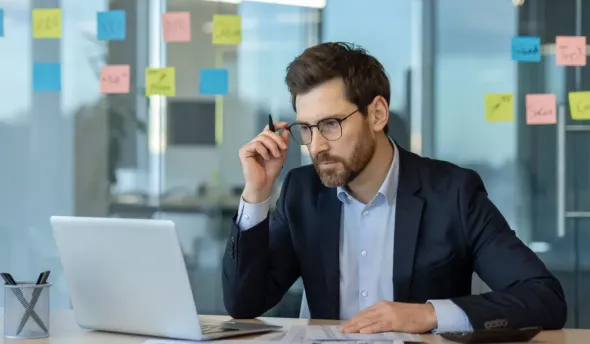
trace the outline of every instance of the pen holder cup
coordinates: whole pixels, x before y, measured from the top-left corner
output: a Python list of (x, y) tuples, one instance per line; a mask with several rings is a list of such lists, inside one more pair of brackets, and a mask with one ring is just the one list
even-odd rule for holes
[(16, 285), (5, 285), (4, 322), (4, 336), (7, 338), (43, 338), (49, 336), (50, 306), (50, 283), (39, 285), (32, 283), (27, 283), (23, 282)]

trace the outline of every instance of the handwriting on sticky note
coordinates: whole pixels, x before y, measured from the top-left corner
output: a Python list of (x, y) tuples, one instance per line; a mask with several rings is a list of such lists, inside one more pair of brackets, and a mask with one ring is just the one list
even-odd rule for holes
[(556, 36), (556, 64), (564, 66), (586, 66), (586, 36)]
[(485, 99), (485, 105), (486, 113), (485, 115), (486, 121), (512, 121), (514, 117), (514, 113), (513, 94), (486, 94)]
[(123, 10), (113, 10), (109, 11), (97, 12), (97, 40), (124, 40), (126, 37), (126, 12)]
[(226, 45), (233, 45), (241, 43), (242, 35), (242, 30), (241, 17), (237, 15), (213, 15), (213, 31), (212, 40), (213, 44)]
[(517, 36), (512, 38), (512, 60), (523, 62), (540, 62), (541, 58), (540, 45), (540, 37)]
[(163, 35), (163, 39), (167, 42), (185, 42), (191, 40), (191, 27), (190, 12), (169, 12), (162, 15)]
[(572, 119), (577, 120), (590, 120), (590, 91), (582, 91), (580, 92), (570, 92), (568, 96), (571, 115)]
[(528, 125), (555, 124), (557, 120), (556, 109), (556, 94), (528, 94), (526, 97), (526, 121)]
[(61, 9), (57, 9), (33, 9), (32, 20), (33, 30), (33, 38), (60, 38), (62, 31), (62, 14)]
[(171, 67), (164, 68), (146, 68), (146, 96), (160, 95), (169, 96), (175, 96), (175, 68)]
[(102, 67), (101, 71), (100, 82), (100, 89), (102, 93), (109, 94), (120, 94), (129, 93), (130, 89), (130, 65), (109, 65)]

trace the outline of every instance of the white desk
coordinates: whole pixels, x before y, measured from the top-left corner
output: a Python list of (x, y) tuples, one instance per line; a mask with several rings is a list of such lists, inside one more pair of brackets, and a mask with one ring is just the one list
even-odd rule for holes
[[(150, 338), (147, 337), (108, 333), (82, 330), (75, 324), (72, 312), (68, 310), (56, 310), (51, 313), (50, 332), (50, 337), (43, 339), (22, 340), (16, 339), (10, 339), (0, 338), (0, 344), (89, 344), (139, 344)], [(549, 331), (539, 334), (534, 341), (538, 343), (583, 344), (590, 343), (590, 330), (564, 330), (560, 331)], [(262, 318), (249, 321), (261, 321), (282, 326), (286, 329), (292, 325), (323, 324), (334, 324), (335, 322), (329, 321), (277, 318)], [(430, 343), (450, 343), (437, 336), (428, 335), (423, 338)], [(217, 316), (202, 316), (203, 319), (224, 321), (230, 319), (229, 317)], [(261, 337), (259, 336), (251, 336), (247, 337), (236, 337), (232, 339), (253, 339)], [(0, 312), (0, 333), (4, 334), (2, 328), (3, 324), (2, 312)], [(263, 336), (269, 340), (273, 335), (268, 334)]]

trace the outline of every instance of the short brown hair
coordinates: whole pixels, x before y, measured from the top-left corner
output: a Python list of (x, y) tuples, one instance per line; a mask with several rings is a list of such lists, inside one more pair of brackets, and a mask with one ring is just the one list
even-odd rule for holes
[[(389, 80), (381, 63), (374, 57), (370, 55), (362, 48), (353, 44), (341, 42), (327, 42), (308, 48), (288, 65), (285, 81), (291, 95), (291, 100), (294, 111), (296, 111), (296, 99), (297, 95), (306, 93), (317, 86), (335, 78), (342, 78), (345, 86), (345, 91), (347, 99), (356, 105), (361, 113), (366, 115), (368, 106), (376, 96), (382, 96), (390, 104), (390, 85)], [(387, 124), (384, 128), (385, 135), (389, 132)]]

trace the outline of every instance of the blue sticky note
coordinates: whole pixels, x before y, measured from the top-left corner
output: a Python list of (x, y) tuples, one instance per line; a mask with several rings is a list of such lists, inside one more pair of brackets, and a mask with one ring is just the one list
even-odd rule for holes
[(207, 95), (228, 95), (228, 74), (229, 74), (227, 69), (202, 69), (200, 72), (200, 94)]
[(97, 36), (98, 40), (124, 40), (126, 37), (126, 12), (123, 10), (113, 10), (109, 11), (97, 12)]
[(0, 9), (0, 37), (3, 37), (4, 35), (4, 11), (1, 7)]
[(33, 63), (33, 91), (61, 91), (61, 67), (60, 63)]
[(541, 42), (540, 37), (524, 36), (516, 36), (512, 38), (512, 60), (523, 62), (541, 62)]

